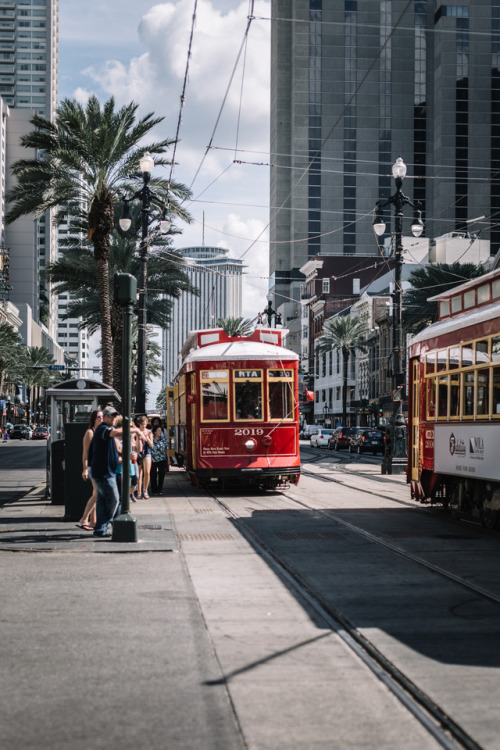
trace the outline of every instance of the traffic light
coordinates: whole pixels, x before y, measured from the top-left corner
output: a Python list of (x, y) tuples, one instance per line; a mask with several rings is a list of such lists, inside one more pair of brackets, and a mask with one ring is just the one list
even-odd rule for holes
[(380, 420), (383, 416), (383, 409), (381, 408), (379, 408), (378, 413), (379, 418)]

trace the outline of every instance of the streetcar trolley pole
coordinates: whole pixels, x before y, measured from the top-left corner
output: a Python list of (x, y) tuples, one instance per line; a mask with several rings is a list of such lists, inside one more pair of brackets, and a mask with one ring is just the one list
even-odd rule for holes
[(420, 237), (423, 231), (424, 226), (421, 216), (420, 203), (413, 203), (402, 191), (403, 180), (406, 175), (407, 168), (402, 158), (398, 157), (392, 168), (392, 172), (396, 186), (396, 192), (385, 202), (378, 201), (375, 208), (375, 218), (373, 222), (373, 228), (376, 235), (380, 236), (385, 232), (386, 226), (383, 216), (383, 208), (390, 204), (394, 206), (395, 225), (394, 232), (395, 249), (394, 288), (392, 296), (393, 302), (393, 348), (392, 391), (393, 410), (389, 433), (386, 437), (386, 446), (382, 466), (382, 474), (392, 474), (397, 465), (400, 471), (406, 469), (407, 455), (406, 424), (402, 413), (402, 391), (405, 379), (403, 368), (402, 333), (402, 278), (403, 250), (402, 237), (403, 209), (405, 205), (409, 205), (415, 209), (415, 214), (411, 227), (412, 234), (416, 237)]

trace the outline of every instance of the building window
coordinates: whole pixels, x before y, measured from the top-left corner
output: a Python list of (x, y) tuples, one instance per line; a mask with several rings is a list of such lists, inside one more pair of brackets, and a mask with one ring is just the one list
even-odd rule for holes
[(328, 279), (323, 279), (322, 282), (322, 293), (325, 294), (329, 294), (330, 292), (330, 280)]

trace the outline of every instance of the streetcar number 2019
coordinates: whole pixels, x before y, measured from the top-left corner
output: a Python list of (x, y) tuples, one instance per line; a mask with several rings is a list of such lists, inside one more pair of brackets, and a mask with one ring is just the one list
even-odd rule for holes
[(257, 435), (259, 436), (264, 434), (264, 430), (261, 428), (236, 428), (235, 431), (235, 436), (248, 436)]

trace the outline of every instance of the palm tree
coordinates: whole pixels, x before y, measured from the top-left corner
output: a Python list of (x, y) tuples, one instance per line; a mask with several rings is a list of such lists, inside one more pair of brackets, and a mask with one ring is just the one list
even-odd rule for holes
[(253, 330), (253, 323), (251, 320), (240, 317), (231, 317), (227, 318), (217, 318), (216, 323), (217, 327), (222, 328), (228, 336), (247, 336), (251, 334)]
[(409, 277), (410, 289), (403, 294), (403, 324), (407, 332), (415, 334), (438, 319), (438, 302), (428, 302), (428, 298), (450, 290), (454, 287), (470, 279), (475, 278), (485, 273), (485, 269), (472, 263), (463, 264), (457, 262), (450, 264), (440, 264), (430, 265), (414, 270)]
[[(40, 392), (41, 388), (46, 388), (58, 377), (48, 369), (48, 366), (56, 363), (49, 350), (45, 347), (40, 347), (30, 346), (28, 347), (22, 347), (23, 351), (20, 361), (17, 373), (19, 378), (24, 382), (26, 388), (27, 404), (27, 422), (31, 423), (32, 403), (39, 400)], [(33, 393), (37, 394), (34, 400)]]
[[(60, 258), (46, 268), (45, 277), (53, 284), (59, 293), (69, 293), (70, 297), (65, 318), (82, 318), (81, 328), (87, 328), (91, 336), (100, 326), (100, 308), (97, 287), (97, 269), (89, 243), (80, 239), (76, 226), (71, 224), (69, 238), (61, 242)], [(182, 271), (182, 256), (170, 248), (165, 239), (153, 236), (148, 265), (148, 281), (147, 312), (150, 323), (164, 328), (169, 328), (173, 298), (178, 298), (183, 290), (198, 295), (198, 290), (192, 286), (188, 275)], [(109, 296), (111, 308), (111, 331), (113, 347), (113, 388), (122, 393), (122, 343), (123, 321), (122, 307), (114, 300), (113, 278), (115, 272), (129, 273), (135, 276), (139, 274), (141, 260), (135, 255), (136, 243), (129, 235), (133, 236), (134, 232), (125, 234), (116, 226), (110, 237), (109, 262)], [(131, 211), (132, 221), (140, 222), (140, 211)]]
[(322, 333), (317, 341), (317, 352), (324, 354), (334, 350), (342, 352), (343, 360), (343, 378), (342, 401), (343, 423), (346, 426), (347, 416), (347, 392), (348, 370), (349, 361), (351, 352), (356, 348), (364, 350), (364, 342), (369, 332), (367, 324), (358, 317), (342, 316), (337, 315), (325, 321)]
[(0, 390), (3, 390), (3, 386), (5, 377), (10, 375), (14, 376), (17, 372), (21, 350), (21, 338), (18, 332), (8, 323), (2, 322), (0, 325)]
[[(86, 233), (93, 247), (93, 255), (97, 268), (97, 284), (99, 303), (103, 369), (103, 380), (111, 384), (113, 369), (109, 266), (110, 237), (114, 224), (114, 205), (122, 196), (135, 191), (142, 181), (142, 176), (137, 170), (140, 158), (148, 151), (155, 157), (156, 165), (165, 166), (168, 162), (161, 156), (173, 141), (166, 139), (145, 145), (144, 138), (163, 120), (150, 113), (139, 120), (135, 119), (138, 106), (134, 102), (115, 110), (114, 98), (110, 99), (101, 106), (96, 96), (91, 96), (85, 106), (74, 100), (66, 99), (59, 104), (53, 122), (36, 113), (30, 121), (35, 129), (20, 138), (21, 146), (37, 151), (34, 158), (17, 160), (11, 168), (18, 183), (8, 192), (7, 201), (12, 204), (5, 218), (8, 224), (22, 216), (31, 214), (38, 218), (51, 208), (58, 208), (59, 218), (80, 216), (84, 221)], [(152, 178), (149, 184), (161, 199), (169, 201), (170, 209), (188, 221), (188, 215), (175, 203), (175, 197), (188, 198), (189, 192), (185, 187), (160, 178)]]

